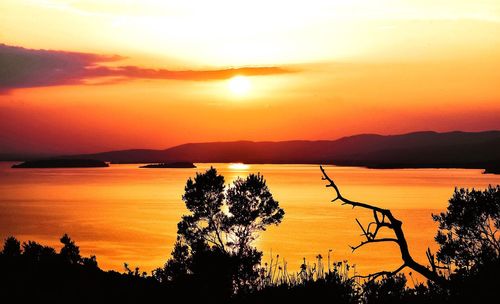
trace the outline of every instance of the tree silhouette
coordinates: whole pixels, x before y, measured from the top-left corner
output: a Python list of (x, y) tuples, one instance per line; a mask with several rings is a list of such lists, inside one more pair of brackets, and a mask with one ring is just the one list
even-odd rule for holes
[(193, 250), (195, 247), (214, 246), (222, 251), (226, 251), (225, 244), (223, 239), (224, 227), (224, 223), (228, 216), (222, 210), (225, 196), (224, 191), (224, 177), (217, 174), (216, 169), (211, 168), (203, 174), (197, 173), (194, 180), (189, 178), (185, 187), (185, 193), (182, 198), (187, 208), (191, 213), (188, 215), (184, 215), (178, 225), (178, 234), (182, 240), (186, 242)]
[(11, 236), (7, 238), (6, 237), (4, 244), (3, 250), (0, 254), (7, 257), (17, 257), (21, 255), (21, 247), (20, 243), (15, 237)]
[(171, 254), (171, 258), (167, 261), (163, 269), (156, 269), (153, 273), (157, 280), (163, 282), (181, 281), (185, 279), (189, 272), (188, 266), (191, 262), (191, 258), (188, 246), (184, 243), (177, 239)]
[(82, 258), (81, 259), (79, 248), (71, 238), (66, 234), (65, 234), (61, 237), (60, 241), (64, 246), (61, 248), (60, 253), (60, 257), (66, 262), (72, 264), (77, 264), (81, 262)]
[(54, 249), (50, 247), (42, 245), (34, 241), (27, 241), (29, 242), (24, 242), (22, 246), (23, 250), (23, 256), (34, 262), (53, 260), (57, 255)]
[(284, 215), (283, 209), (279, 208), (279, 203), (274, 200), (270, 192), (262, 175), (258, 174), (251, 174), (245, 179), (239, 178), (235, 180), (232, 187), (227, 190), (227, 205), (229, 209), (229, 215), (226, 222), (225, 229), (233, 239), (228, 244), (237, 255), (243, 255), (252, 241), (254, 241), (260, 231), (266, 230), (266, 227), (273, 224), (276, 225), (280, 223)]
[(172, 253), (172, 258), (168, 260), (164, 268), (156, 273), (163, 281), (169, 281), (189, 275), (196, 275), (201, 278), (209, 272), (213, 282), (215, 277), (222, 281), (229, 282), (233, 291), (244, 291), (252, 288), (252, 282), (259, 276), (255, 268), (260, 262), (263, 253), (252, 247), (252, 242), (258, 237), (258, 233), (265, 230), (270, 225), (277, 225), (283, 220), (284, 212), (270, 192), (262, 175), (258, 174), (251, 174), (244, 179), (238, 177), (226, 191), (224, 177), (218, 174), (215, 168), (210, 168), (204, 173), (197, 173), (194, 179), (189, 178), (185, 187), (185, 193), (182, 198), (191, 214), (184, 215), (178, 225), (178, 237)]
[(498, 232), (500, 228), (500, 186), (492, 187), (491, 185), (483, 191), (463, 189), (455, 189), (446, 211), (437, 215), (433, 215), (433, 219), (439, 223), (439, 230), (435, 239), (441, 247), (437, 253), (437, 259), (451, 269), (452, 268), (461, 274), (466, 275), (476, 272), (492, 261), (498, 261), (500, 258), (500, 236)]
[(7, 238), (4, 243), (3, 251), (0, 247), (0, 292), (5, 303), (17, 302), (24, 303), (147, 303), (160, 302), (165, 294), (177, 299), (181, 294), (161, 284), (153, 278), (135, 274), (131, 275), (114, 271), (105, 271), (98, 268), (95, 256), (81, 258), (81, 260), (75, 263), (78, 251), (74, 250), (78, 246), (65, 234), (61, 239), (65, 249), (58, 252), (53, 248), (31, 241), (24, 242), (21, 247), (19, 241), (12, 237)]

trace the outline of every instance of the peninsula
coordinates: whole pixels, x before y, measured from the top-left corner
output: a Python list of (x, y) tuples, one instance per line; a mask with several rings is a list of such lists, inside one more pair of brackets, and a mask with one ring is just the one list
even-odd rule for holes
[(34, 160), (26, 161), (22, 163), (13, 165), (12, 168), (82, 168), (105, 167), (109, 167), (108, 163), (101, 160), (89, 159), (45, 159), (41, 160)]

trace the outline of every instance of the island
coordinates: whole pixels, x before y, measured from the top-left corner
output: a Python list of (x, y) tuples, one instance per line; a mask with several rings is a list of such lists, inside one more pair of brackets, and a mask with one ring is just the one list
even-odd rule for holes
[(498, 167), (489, 167), (485, 168), (484, 172), (482, 173), (487, 174), (500, 174), (500, 166), (496, 166)]
[(175, 162), (171, 163), (164, 163), (150, 164), (142, 166), (139, 167), (141, 168), (196, 168), (196, 167), (193, 163), (189, 162)]
[(105, 162), (100, 160), (90, 159), (44, 159), (42, 160), (34, 160), (26, 161), (22, 163), (13, 165), (12, 168), (84, 168), (105, 167), (109, 167), (109, 164)]

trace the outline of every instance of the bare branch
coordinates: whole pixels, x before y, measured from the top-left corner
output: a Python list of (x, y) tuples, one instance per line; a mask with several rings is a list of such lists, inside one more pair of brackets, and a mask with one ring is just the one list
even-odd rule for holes
[[(434, 257), (428, 249), (427, 256), (431, 269), (415, 261), (411, 255), (408, 246), (402, 227), (402, 222), (394, 217), (389, 209), (384, 209), (364, 203), (353, 201), (343, 197), (338, 187), (332, 179), (327, 174), (323, 167), (319, 166), (323, 175), (322, 180), (329, 182), (326, 186), (334, 189), (336, 196), (332, 201), (333, 202), (340, 200), (343, 205), (350, 205), (353, 207), (359, 207), (373, 211), (374, 222), (368, 223), (366, 230), (357, 218), (356, 220), (367, 240), (354, 247), (350, 246), (353, 251), (368, 243), (385, 242), (394, 242), (398, 244), (404, 264), (394, 271), (390, 272), (385, 271), (366, 276), (374, 279), (383, 275), (393, 275), (405, 268), (408, 267), (419, 273), (428, 279), (444, 287), (448, 285), (449, 281), (444, 277), (440, 275), (437, 271), (440, 267), (435, 264)], [(376, 238), (378, 232), (382, 227), (386, 227), (392, 230), (395, 234), (395, 238)], [(370, 229), (374, 223), (376, 227), (372, 233)], [(381, 215), (382, 219), (378, 216)]]
[(367, 232), (357, 218), (355, 219), (359, 226), (363, 232), (363, 233), (368, 240), (370, 240), (370, 237)]
[(382, 238), (380, 239), (374, 239), (361, 242), (359, 245), (352, 247), (354, 246), (350, 246), (353, 252), (357, 249), (361, 247), (366, 244), (370, 243), (385, 242), (394, 242), (398, 243), (398, 240), (393, 238)]
[(351, 205), (353, 208), (356, 207), (360, 207), (372, 210), (376, 210), (382, 213), (386, 210), (378, 207), (369, 205), (364, 203), (352, 201), (343, 197), (340, 192), (338, 187), (337, 186), (333, 181), (326, 173), (322, 166), (320, 166), (320, 168), (324, 176), (324, 180), (328, 181), (330, 183), (325, 187), (332, 187), (335, 191), (337, 195), (336, 199), (340, 200), (345, 204)]

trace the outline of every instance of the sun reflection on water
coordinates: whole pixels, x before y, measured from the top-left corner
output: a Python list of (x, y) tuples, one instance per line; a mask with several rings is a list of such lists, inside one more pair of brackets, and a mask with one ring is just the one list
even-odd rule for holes
[(228, 165), (228, 168), (232, 170), (248, 170), (250, 167), (251, 166), (243, 163), (232, 163)]

